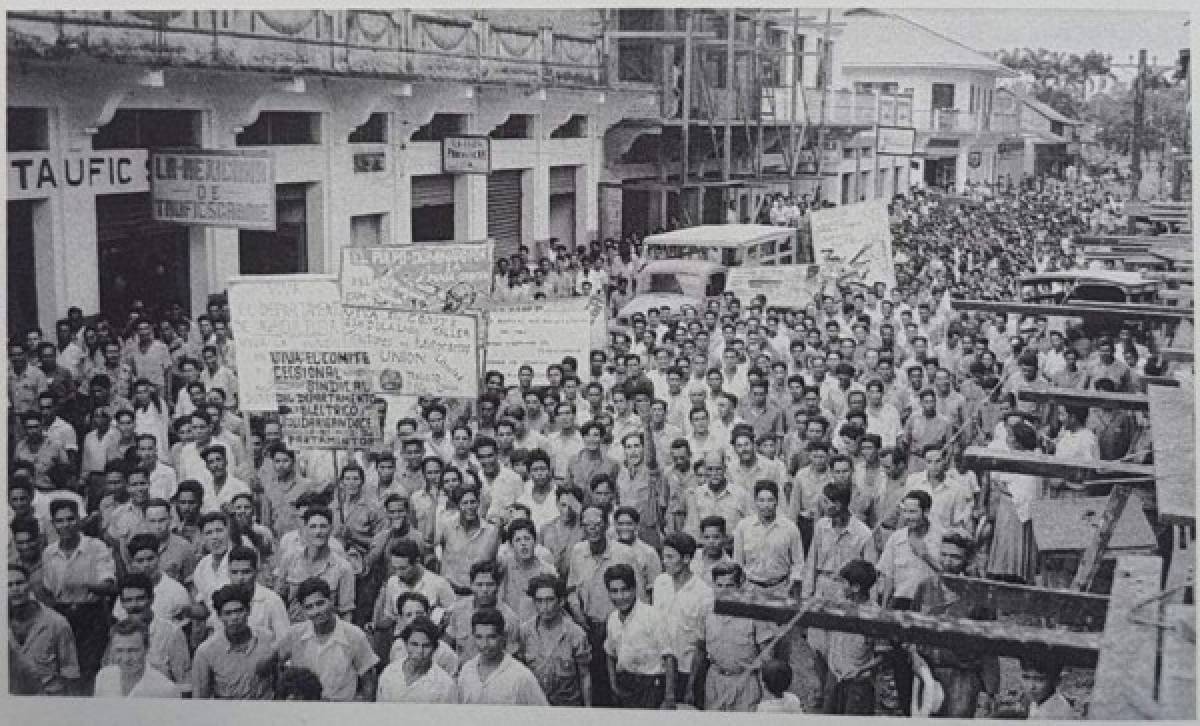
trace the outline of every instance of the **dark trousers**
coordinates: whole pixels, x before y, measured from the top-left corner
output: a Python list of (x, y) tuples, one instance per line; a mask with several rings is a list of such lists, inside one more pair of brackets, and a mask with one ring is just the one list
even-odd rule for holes
[(823, 697), (824, 712), (828, 714), (847, 715), (874, 715), (875, 709), (875, 693), (873, 680), (871, 676), (849, 680), (835, 680), (831, 675), (826, 678)]
[(660, 709), (665, 696), (665, 675), (654, 676), (635, 674), (617, 671), (617, 683), (622, 692), (620, 703), (614, 705), (620, 708), (649, 709)]
[[(910, 657), (902, 644), (897, 642), (891, 650), (885, 655), (885, 661), (893, 671), (898, 701), (898, 707), (903, 716), (911, 716), (911, 706), (914, 674)], [(912, 598), (894, 597), (891, 602), (890, 609), (909, 611), (914, 610)]]
[(808, 517), (799, 517), (797, 523), (804, 547), (805, 553), (810, 550), (812, 540), (815, 528), (815, 520)]
[(57, 605), (56, 610), (66, 618), (74, 634), (81, 673), (81, 688), (86, 695), (91, 695), (91, 685), (102, 664), (103, 657), (108, 643), (108, 637), (111, 620), (109, 608), (102, 602), (73, 605)]
[(592, 657), (589, 669), (591, 678), (593, 705), (597, 707), (611, 707), (616, 706), (615, 700), (608, 674), (607, 665), (607, 656), (604, 646), (606, 635), (606, 623), (597, 621), (588, 621), (587, 635), (591, 649)]

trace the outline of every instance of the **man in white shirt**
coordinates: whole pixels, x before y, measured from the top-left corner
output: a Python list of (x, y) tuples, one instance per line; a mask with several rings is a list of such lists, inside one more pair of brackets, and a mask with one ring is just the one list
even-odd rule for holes
[(637, 575), (630, 565), (618, 564), (606, 568), (604, 581), (614, 607), (607, 620), (607, 634), (604, 645), (609, 675), (618, 707), (628, 708), (672, 710), (676, 703), (676, 681), (677, 661), (673, 643), (658, 611), (638, 599)]
[(462, 665), (458, 679), (458, 686), (461, 702), (465, 704), (547, 706), (546, 697), (537, 679), (530, 670), (507, 653), (506, 632), (511, 628), (500, 611), (493, 608), (482, 608), (471, 615), (471, 629), (479, 654)]
[(229, 474), (228, 466), (227, 449), (218, 445), (211, 445), (199, 452), (209, 472), (208, 482), (200, 481), (204, 487), (203, 507), (202, 512), (208, 512), (228, 508), (237, 494), (253, 494), (248, 484)]

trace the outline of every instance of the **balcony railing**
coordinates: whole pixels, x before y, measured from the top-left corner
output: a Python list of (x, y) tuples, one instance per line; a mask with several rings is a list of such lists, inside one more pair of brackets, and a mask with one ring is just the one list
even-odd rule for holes
[(818, 123), (821, 119), (822, 105), (825, 105), (825, 124), (832, 125), (871, 126), (877, 123), (881, 125), (907, 127), (912, 125), (912, 96), (883, 96), (877, 102), (875, 94), (840, 90), (829, 92), (827, 105), (824, 94), (820, 89), (768, 88), (773, 101), (765, 96), (762, 100), (761, 112), (766, 120), (773, 119), (779, 123), (790, 123), (792, 119), (792, 96), (796, 93), (796, 123)]
[(125, 11), (9, 12), (7, 34), (9, 58), (34, 59), (63, 59), (81, 57), (166, 67), (207, 67), (219, 69), (446, 80), (477, 82), (501, 81), (576, 87), (602, 87), (605, 83), (603, 37), (565, 34), (549, 28), (506, 28), (481, 19), (446, 17), (429, 11), (345, 10), (272, 11), (226, 10), (141, 12)]
[(1018, 114), (994, 112), (988, 114), (981, 112), (970, 112), (951, 109), (935, 109), (914, 112), (914, 127), (919, 130), (948, 133), (1017, 132), (1020, 127)]

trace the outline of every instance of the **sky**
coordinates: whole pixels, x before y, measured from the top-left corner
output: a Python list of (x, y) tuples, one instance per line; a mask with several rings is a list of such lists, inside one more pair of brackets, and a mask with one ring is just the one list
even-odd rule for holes
[(982, 52), (990, 52), (1001, 48), (1026, 47), (1080, 53), (1093, 49), (1112, 54), (1114, 63), (1127, 63), (1142, 48), (1148, 49), (1151, 62), (1156, 54), (1159, 64), (1174, 64), (1179, 50), (1189, 45), (1192, 27), (1183, 25), (1188, 18), (1187, 12), (1165, 9), (1130, 11), (1111, 10), (994, 8), (965, 10), (897, 8), (894, 12)]

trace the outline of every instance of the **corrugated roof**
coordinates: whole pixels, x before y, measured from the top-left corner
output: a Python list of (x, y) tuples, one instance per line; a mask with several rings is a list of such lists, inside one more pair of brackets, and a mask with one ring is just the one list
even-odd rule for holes
[(842, 19), (848, 24), (839, 40), (839, 62), (846, 67), (873, 67), (948, 68), (987, 71), (1006, 77), (1016, 77), (1016, 73), (987, 55), (901, 16), (874, 10), (853, 10), (844, 14)]

